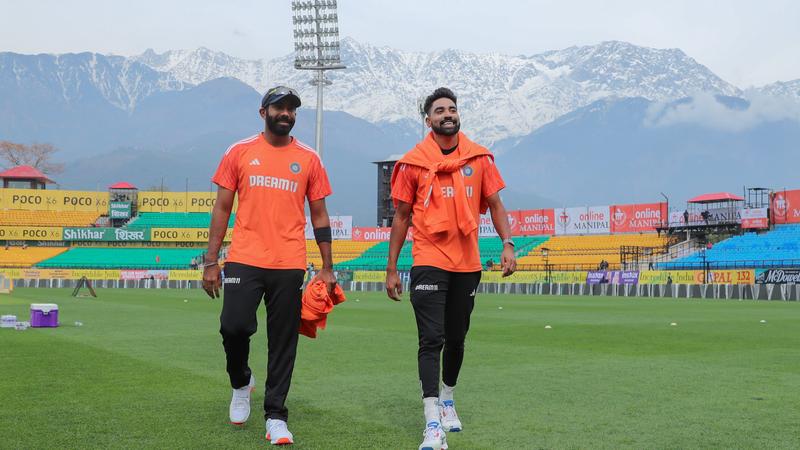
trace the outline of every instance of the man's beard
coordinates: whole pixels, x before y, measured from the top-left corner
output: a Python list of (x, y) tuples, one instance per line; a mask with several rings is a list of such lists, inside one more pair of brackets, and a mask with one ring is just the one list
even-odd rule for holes
[(456, 135), (460, 129), (460, 121), (456, 120), (451, 120), (454, 126), (446, 128), (440, 124), (445, 121), (440, 121), (439, 124), (434, 124), (432, 123), (431, 127), (434, 133), (439, 135), (450, 136)]
[[(269, 131), (273, 134), (279, 136), (288, 136), (293, 127), (295, 122), (290, 117), (286, 116), (282, 116), (273, 118), (268, 115), (266, 117), (266, 124)], [(279, 123), (279, 119), (288, 123), (288, 124)]]

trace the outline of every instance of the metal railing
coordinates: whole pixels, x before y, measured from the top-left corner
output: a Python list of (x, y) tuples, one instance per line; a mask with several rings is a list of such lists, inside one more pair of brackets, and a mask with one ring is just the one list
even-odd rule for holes
[(654, 268), (658, 270), (705, 270), (748, 269), (789, 268), (800, 268), (800, 259), (776, 259), (772, 260), (747, 260), (725, 261), (708, 261), (676, 262), (660, 263), (654, 264)]

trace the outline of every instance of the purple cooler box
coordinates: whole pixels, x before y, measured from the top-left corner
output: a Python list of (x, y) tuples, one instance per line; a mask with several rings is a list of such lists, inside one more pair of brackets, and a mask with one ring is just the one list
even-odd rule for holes
[(30, 319), (31, 327), (58, 327), (58, 304), (49, 303), (30, 304)]

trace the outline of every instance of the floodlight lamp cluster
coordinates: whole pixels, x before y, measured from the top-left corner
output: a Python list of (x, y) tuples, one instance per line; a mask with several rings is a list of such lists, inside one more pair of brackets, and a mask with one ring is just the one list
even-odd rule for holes
[(335, 9), (337, 6), (336, 0), (318, 0), (314, 1), (292, 1), (292, 10), (295, 11), (302, 10), (306, 10), (314, 8), (331, 8)]
[(296, 49), (295, 66), (299, 68), (307, 67), (312, 68), (318, 67), (323, 68), (338, 68), (340, 64), (339, 48), (338, 44), (318, 46), (314, 45), (296, 45)]
[(318, 0), (314, 1), (292, 1), (295, 48), (296, 56), (294, 66), (299, 69), (326, 69), (341, 68), (339, 39), (338, 16), (336, 9), (338, 3), (334, 0)]
[(293, 22), (294, 26), (321, 23), (330, 23), (334, 24), (338, 22), (338, 16), (336, 12), (328, 13), (321, 13), (317, 14), (315, 9), (309, 12), (313, 14), (295, 14), (293, 17)]

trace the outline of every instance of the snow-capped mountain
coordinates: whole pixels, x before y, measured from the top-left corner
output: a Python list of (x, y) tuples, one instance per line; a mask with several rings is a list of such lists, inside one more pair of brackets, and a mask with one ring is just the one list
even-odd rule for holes
[[(325, 158), (336, 194), (328, 210), (357, 217), (359, 225), (374, 224), (374, 192), (374, 160), (409, 149), (418, 139), (417, 99), (440, 85), (450, 86), (459, 94), (464, 127), (480, 143), (491, 144), (509, 187), (505, 194), (509, 207), (525, 209), (568, 204), (655, 201), (659, 192), (669, 192), (670, 197), (737, 188), (740, 184), (791, 187), (798, 156), (791, 144), (800, 141), (800, 79), (739, 91), (678, 50), (650, 50), (621, 42), (608, 42), (529, 56), (481, 55), (454, 50), (424, 53), (376, 47), (344, 39), (341, 52), (348, 69), (327, 74), (334, 82), (325, 93), (325, 113)], [(95, 188), (124, 179), (146, 187), (164, 179), (177, 188), (205, 189), (221, 154), (228, 145), (264, 127), (256, 109), (262, 92), (271, 84), (288, 84), (301, 90), (305, 107), (314, 107), (314, 88), (307, 83), (312, 74), (293, 69), (293, 55), (266, 61), (245, 60), (205, 49), (191, 51), (149, 52), (130, 58), (88, 53), (59, 55), (0, 53), (0, 141), (51, 143), (61, 150), (59, 159), (69, 164), (58, 180), (71, 189)], [(314, 142), (314, 111), (302, 109), (293, 134), (306, 142)], [(777, 166), (762, 163), (766, 160), (786, 161)]]
[(783, 82), (780, 81), (747, 91), (749, 93), (753, 91), (773, 97), (777, 97), (800, 102), (800, 79)]
[[(616, 41), (604, 42), (598, 45), (574, 47), (530, 56), (511, 56), (499, 54), (477, 54), (454, 50), (427, 53), (402, 51), (385, 47), (375, 47), (346, 37), (342, 42), (342, 61), (348, 69), (327, 72), (333, 84), (326, 88), (325, 109), (340, 110), (374, 123), (406, 121), (418, 121), (417, 100), (439, 86), (450, 86), (459, 96), (463, 127), (485, 142), (491, 143), (504, 138), (524, 135), (568, 112), (605, 97), (640, 97), (655, 101), (669, 101), (702, 92), (725, 95), (740, 95), (741, 91), (725, 81), (678, 49), (652, 49)], [(185, 82), (195, 84), (222, 76), (236, 77), (261, 92), (274, 84), (287, 84), (300, 90), (306, 106), (313, 106), (315, 101), (314, 87), (309, 84), (310, 72), (294, 70), (292, 54), (271, 60), (247, 60), (201, 48), (193, 51), (170, 51), (160, 54), (150, 50), (132, 59)]]
[(0, 80), (2, 87), (16, 89), (29, 95), (47, 88), (61, 93), (60, 98), (50, 99), (68, 104), (78, 99), (99, 97), (121, 110), (131, 111), (144, 99), (157, 92), (182, 90), (188, 87), (187, 83), (166, 72), (157, 71), (132, 59), (120, 56), (108, 56), (89, 52), (76, 54), (52, 55), (48, 54), (24, 55), (12, 53), (0, 53)]

